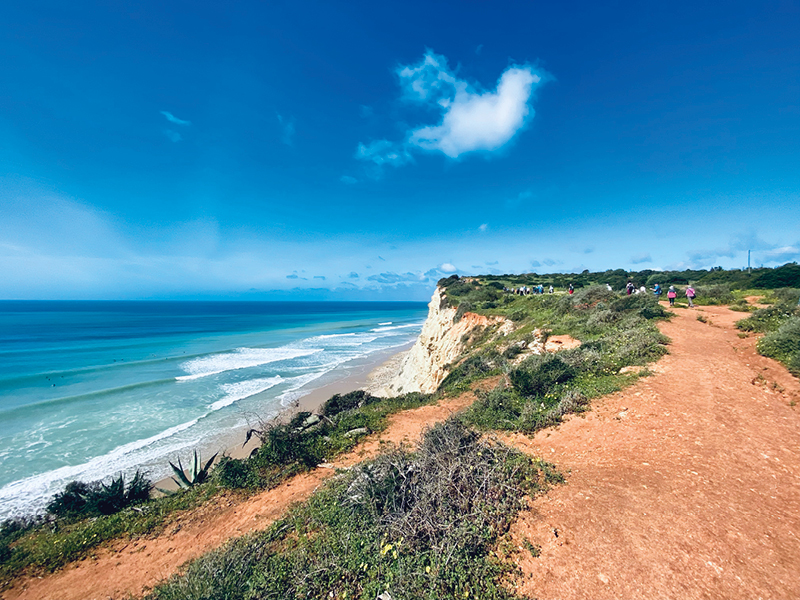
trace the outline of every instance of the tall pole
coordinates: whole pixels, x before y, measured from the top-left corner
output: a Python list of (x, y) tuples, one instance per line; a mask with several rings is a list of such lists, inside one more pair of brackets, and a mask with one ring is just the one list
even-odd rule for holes
[(748, 274), (751, 274), (751, 263), (750, 258), (751, 254), (751, 250), (748, 250)]

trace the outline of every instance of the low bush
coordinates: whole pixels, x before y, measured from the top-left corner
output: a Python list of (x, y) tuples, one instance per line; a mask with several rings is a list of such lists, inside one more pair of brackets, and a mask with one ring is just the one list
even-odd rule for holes
[[(330, 417), (346, 410), (351, 410), (379, 400), (379, 399), (362, 390), (358, 390), (344, 394), (336, 394), (324, 403), (320, 410), (320, 414), (327, 417)], [(306, 416), (311, 415), (308, 412)]]
[(695, 288), (697, 294), (694, 303), (701, 305), (726, 305), (734, 303), (737, 300), (728, 285), (711, 285), (707, 286), (699, 286)]
[(743, 331), (752, 332), (763, 333), (776, 330), (786, 321), (793, 316), (800, 316), (800, 307), (779, 303), (755, 311), (748, 317), (736, 323), (736, 327)]
[(557, 355), (553, 354), (534, 355), (524, 360), (520, 366), (509, 373), (509, 379), (514, 389), (523, 397), (538, 397), (546, 395), (558, 384), (562, 384), (574, 378), (577, 374), (576, 370)]
[(127, 507), (148, 500), (152, 484), (141, 472), (137, 471), (135, 475), (126, 486), (123, 475), (112, 479), (111, 483), (95, 482), (87, 483), (79, 481), (74, 481), (67, 484), (63, 492), (57, 493), (47, 506), (47, 512), (57, 517), (68, 518), (77, 518), (101, 515), (111, 515)]
[(790, 305), (797, 305), (800, 300), (800, 289), (787, 287), (785, 288), (780, 288), (772, 290), (771, 297), (776, 303)]
[(760, 354), (773, 358), (780, 361), (789, 366), (795, 375), (800, 375), (800, 371), (795, 368), (800, 358), (800, 317), (795, 316), (789, 318), (775, 330), (765, 335), (758, 343), (758, 350)]
[(472, 382), (481, 379), (499, 371), (505, 363), (504, 359), (494, 351), (475, 354), (468, 357), (455, 367), (451, 369), (449, 373), (441, 383), (437, 391), (451, 393), (466, 390)]

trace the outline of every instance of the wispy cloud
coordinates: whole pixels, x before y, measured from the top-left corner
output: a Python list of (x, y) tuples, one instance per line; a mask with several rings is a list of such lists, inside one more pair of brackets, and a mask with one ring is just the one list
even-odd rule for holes
[(358, 279), (359, 278), (359, 274), (356, 272), (352, 271), (348, 276), (348, 278), (354, 279)]
[(358, 181), (357, 179), (351, 176), (346, 175), (342, 175), (340, 178), (340, 182), (341, 182), (348, 185), (353, 185), (359, 182)]
[(752, 251), (753, 264), (774, 264), (796, 259), (800, 253), (795, 250), (799, 244), (781, 246), (778, 244), (770, 243), (762, 239), (753, 231), (737, 233), (732, 237), (727, 245), (711, 249), (700, 250), (688, 253), (688, 265), (694, 268), (704, 268), (715, 265), (722, 258), (733, 259), (739, 257), (744, 259), (748, 250)]
[(281, 139), (282, 143), (288, 146), (293, 146), (295, 131), (294, 119), (284, 117), (280, 114), (277, 114), (277, 118), (280, 125), (282, 134)]
[(785, 263), (800, 260), (800, 243), (792, 245), (779, 247), (774, 249), (758, 253), (757, 257), (762, 261), (766, 263)]
[(167, 111), (160, 111), (160, 115), (161, 114), (171, 123), (181, 126), (191, 126), (191, 121), (181, 119), (175, 116), (171, 113)]
[(173, 130), (167, 129), (163, 132), (171, 142), (177, 143), (183, 139), (181, 134)]
[(484, 232), (487, 231), (488, 227), (488, 224), (484, 223), (479, 226), (478, 229), (480, 232)]
[(438, 111), (441, 116), (440, 123), (416, 127), (407, 131), (405, 140), (394, 142), (385, 139), (359, 145), (355, 156), (362, 160), (371, 161), (379, 166), (388, 165), (399, 166), (410, 162), (410, 150), (440, 152), (454, 160), (470, 152), (493, 152), (508, 144), (535, 114), (531, 106), (535, 88), (544, 80), (545, 72), (538, 72), (530, 65), (516, 65), (508, 67), (500, 76), (495, 90), (483, 90), (479, 84), (460, 79), (449, 66), (446, 57), (428, 50), (418, 64), (398, 67), (397, 73), (404, 98), (410, 102)]
[(439, 270), (445, 273), (454, 273), (458, 270), (457, 267), (450, 263), (446, 262), (438, 266)]
[(648, 263), (652, 262), (651, 254), (647, 253), (640, 253), (635, 255), (630, 258), (630, 262), (633, 264), (637, 264)]
[(402, 144), (398, 144), (385, 139), (383, 140), (376, 140), (367, 144), (359, 143), (355, 156), (357, 159), (374, 163), (377, 167), (392, 166), (396, 167), (401, 166), (412, 160), (411, 156)]
[(374, 275), (368, 277), (366, 280), (386, 284), (391, 284), (403, 282), (417, 282), (424, 278), (420, 277), (420, 275), (409, 272), (401, 274), (399, 274), (392, 272), (385, 272)]

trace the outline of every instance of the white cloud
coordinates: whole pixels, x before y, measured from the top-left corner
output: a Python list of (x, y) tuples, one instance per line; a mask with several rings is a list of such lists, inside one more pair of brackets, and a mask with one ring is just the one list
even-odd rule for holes
[(171, 113), (167, 111), (160, 111), (160, 115), (161, 114), (170, 122), (177, 125), (183, 126), (187, 126), (191, 125), (191, 121), (180, 119), (176, 117)]
[(652, 262), (652, 256), (648, 253), (640, 253), (635, 255), (630, 258), (630, 262), (633, 264), (637, 264), (648, 263)]
[(484, 223), (485, 224), (482, 224), (478, 227), (479, 231), (484, 232), (488, 229), (488, 224)]
[(440, 271), (441, 271), (445, 273), (453, 273), (457, 271), (457, 269), (453, 264), (449, 263), (443, 263), (438, 267)]
[(413, 79), (412, 85), (433, 96), (439, 96), (436, 100), (443, 110), (442, 122), (438, 125), (420, 127), (411, 132), (409, 143), (429, 151), (440, 151), (453, 159), (472, 151), (494, 151), (507, 144), (525, 124), (527, 117), (534, 113), (529, 105), (534, 85), (541, 82), (541, 77), (533, 72), (530, 67), (511, 67), (502, 74), (495, 92), (473, 92), (464, 80), (452, 80), (445, 63), (442, 67), (428, 66), (428, 70), (438, 68), (439, 78), (433, 79), (433, 85), (429, 85), (430, 72)]
[(410, 101), (438, 111), (442, 120), (437, 124), (423, 125), (407, 131), (405, 141), (401, 143), (379, 140), (366, 145), (360, 144), (356, 156), (360, 159), (397, 166), (409, 161), (408, 152), (413, 149), (442, 153), (454, 159), (472, 151), (493, 152), (505, 146), (527, 124), (534, 114), (531, 104), (535, 87), (544, 80), (530, 65), (508, 67), (502, 74), (494, 91), (485, 91), (480, 86), (459, 78), (448, 65), (446, 57), (427, 51), (419, 64), (399, 67), (397, 71), (404, 97)]
[(403, 147), (388, 140), (376, 140), (367, 145), (360, 143), (356, 153), (356, 158), (372, 162), (379, 167), (386, 165), (396, 166), (400, 166), (411, 160), (411, 157)]
[(798, 260), (800, 257), (800, 244), (775, 248), (765, 252), (761, 252), (757, 255), (761, 261), (771, 264), (774, 263), (784, 263)]

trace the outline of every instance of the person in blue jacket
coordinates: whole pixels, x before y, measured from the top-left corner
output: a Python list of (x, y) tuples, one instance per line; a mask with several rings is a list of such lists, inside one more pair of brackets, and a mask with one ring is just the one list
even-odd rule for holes
[(662, 293), (662, 290), (660, 285), (656, 283), (653, 289), (654, 294), (657, 300), (660, 300), (660, 297)]

